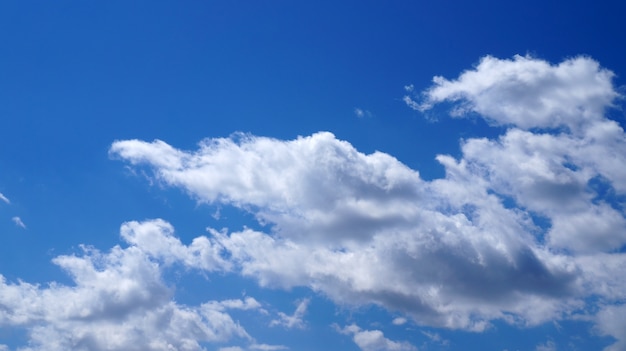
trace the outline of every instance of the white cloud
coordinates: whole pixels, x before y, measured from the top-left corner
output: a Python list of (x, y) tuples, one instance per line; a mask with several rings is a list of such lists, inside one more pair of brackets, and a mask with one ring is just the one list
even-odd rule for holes
[(614, 73), (600, 67), (596, 61), (586, 57), (579, 57), (567, 60), (557, 65), (527, 56), (518, 56), (509, 61), (488, 56), (484, 57), (476, 67), (463, 73), (455, 80), (448, 80), (440, 76), (433, 78), (434, 86), (424, 93), (424, 99), (419, 105), (419, 110), (427, 110), (435, 104), (445, 101), (460, 102), (453, 111), (454, 115), (461, 116), (471, 111), (479, 114), (493, 123), (518, 126), (522, 128), (554, 128), (564, 126), (577, 129), (592, 120), (602, 119), (604, 110), (617, 96), (611, 82)]
[(549, 340), (545, 342), (545, 343), (537, 345), (535, 349), (537, 351), (555, 351), (557, 350), (556, 345), (552, 340)]
[[(620, 153), (611, 145), (604, 145), (606, 139), (595, 139), (563, 133), (555, 135), (525, 131), (513, 128), (496, 140), (478, 139), (469, 139), (462, 144), (463, 160), (457, 167), (452, 160), (443, 156), (438, 159), (450, 170), (460, 166), (467, 168), (473, 177), (478, 176), (488, 190), (513, 198), (517, 204), (529, 212), (541, 215), (551, 219), (552, 227), (548, 237), (554, 247), (583, 251), (601, 251), (618, 249), (626, 243), (626, 233), (617, 229), (626, 227), (626, 220), (620, 210), (612, 207), (603, 201), (596, 201), (597, 193), (589, 184), (596, 180), (601, 180), (608, 186), (622, 192), (626, 191), (624, 184), (626, 177), (599, 163), (597, 154), (613, 155), (613, 162), (626, 162), (626, 153)], [(621, 143), (626, 147), (623, 131), (620, 127)], [(436, 184), (450, 186), (446, 181), (437, 181)], [(455, 185), (466, 180), (454, 179)], [(601, 120), (600, 124), (613, 124)], [(595, 235), (588, 235), (592, 230)]]
[(289, 349), (285, 346), (281, 345), (258, 344), (254, 344), (250, 346), (251, 351), (252, 350), (271, 351), (281, 350), (285, 350)]
[[(241, 300), (210, 301), (197, 306), (180, 305), (172, 300), (173, 290), (163, 282), (160, 256), (151, 255), (159, 245), (144, 248), (131, 241), (128, 248), (114, 247), (107, 254), (84, 246), (82, 255), (58, 256), (53, 261), (70, 275), (75, 285), (64, 285), (53, 282), (44, 287), (23, 282), (9, 283), (0, 274), (0, 326), (24, 327), (29, 333), (29, 348), (23, 350), (67, 350), (74, 349), (107, 350), (203, 350), (201, 343), (226, 341), (234, 338), (251, 339), (245, 330), (227, 314), (228, 309), (252, 310), (260, 308), (260, 304), (251, 297)], [(168, 225), (160, 220), (125, 224), (121, 230), (150, 231), (155, 235), (154, 240), (167, 242), (171, 238)], [(187, 247), (189, 256), (193, 257), (196, 252)], [(154, 229), (162, 230), (160, 236)], [(177, 248), (172, 245), (165, 250)], [(136, 237), (126, 233), (126, 237)]]
[(24, 229), (26, 228), (26, 226), (23, 222), (20, 217), (15, 216), (11, 218), (13, 219), (12, 220), (15, 224), (15, 225)]
[(362, 351), (416, 351), (417, 348), (406, 342), (399, 342), (393, 341), (385, 337), (382, 331), (378, 330), (364, 330), (354, 324), (341, 328), (339, 332), (353, 336), (353, 340)]
[(302, 320), (307, 310), (310, 299), (302, 299), (298, 304), (296, 309), (292, 315), (288, 315), (282, 312), (279, 312), (279, 319), (273, 320), (270, 322), (270, 326), (275, 326), (279, 325), (289, 329), (295, 328), (299, 329), (303, 329), (305, 326), (305, 322)]
[[(238, 144), (229, 139), (205, 140), (197, 153), (183, 153), (157, 142), (155, 151), (149, 148), (153, 143), (134, 141), (115, 142), (110, 151), (135, 163), (150, 162), (162, 148), (182, 158), (167, 163), (184, 167), (162, 167), (161, 163), (153, 165), (159, 180), (172, 185), (181, 186), (202, 202), (221, 201), (248, 209), (257, 207), (255, 214), (260, 221), (275, 224), (273, 235), (247, 229), (229, 234), (212, 231), (213, 247), (223, 247), (243, 274), (254, 277), (263, 285), (289, 287), (303, 285), (325, 293), (339, 303), (354, 304), (377, 303), (389, 309), (404, 311), (418, 322), (431, 325), (480, 330), (486, 327), (488, 320), (514, 314), (530, 324), (556, 317), (575, 302), (575, 275), (570, 267), (544, 260), (542, 256), (552, 257), (535, 245), (527, 231), (526, 218), (516, 211), (504, 208), (497, 198), (473, 180), (469, 187), (455, 179), (446, 179), (444, 183), (429, 184), (420, 179), (419, 174), (384, 153), (365, 155), (328, 133), (319, 133), (312, 136), (287, 142), (266, 138), (247, 136)], [(472, 203), (459, 202), (447, 193), (454, 185), (466, 187), (455, 196), (471, 196)], [(468, 204), (478, 208), (472, 217), (462, 211)]]
[[(199, 202), (232, 205), (253, 213), (260, 222), (271, 226), (268, 233), (247, 229), (229, 233), (210, 230), (210, 236), (196, 239), (206, 244), (200, 249), (173, 241), (165, 247), (149, 249), (197, 268), (231, 270), (256, 279), (263, 286), (285, 287), (307, 286), (344, 305), (376, 304), (407, 315), (419, 324), (481, 331), (497, 318), (513, 324), (533, 325), (567, 317), (586, 306), (590, 295), (602, 296), (606, 303), (626, 299), (626, 280), (622, 275), (626, 254), (618, 252), (626, 243), (626, 222), (623, 209), (605, 194), (626, 195), (626, 142), (624, 130), (602, 114), (617, 96), (610, 80), (613, 75), (589, 58), (575, 58), (556, 65), (528, 57), (516, 57), (510, 61), (488, 57), (455, 80), (435, 79), (435, 86), (424, 93), (424, 101), (413, 100), (422, 110), (444, 101), (457, 102), (456, 115), (474, 112), (492, 122), (510, 127), (497, 138), (473, 138), (462, 141), (460, 159), (445, 155), (436, 156), (447, 172), (444, 178), (424, 182), (416, 172), (385, 153), (362, 154), (346, 142), (324, 132), (288, 141), (246, 135), (204, 140), (194, 152), (180, 151), (162, 141), (117, 140), (109, 152), (135, 166), (148, 165), (162, 184), (183, 188)], [(204, 252), (204, 258), (188, 259), (190, 252)], [(542, 128), (558, 128), (552, 134)]]
[[(247, 348), (247, 350), (273, 351), (284, 350), (288, 350), (289, 348), (283, 345), (258, 344), (254, 343)], [(244, 351), (244, 349), (240, 347), (236, 346), (232, 347), (230, 347), (220, 348), (219, 351)]]
[(121, 228), (121, 237), (128, 243), (136, 246), (149, 255), (160, 259), (165, 263), (170, 264), (174, 262), (181, 262), (188, 266), (209, 271), (220, 270), (224, 270), (230, 268), (230, 263), (224, 260), (221, 255), (223, 248), (214, 242), (209, 240), (205, 237), (199, 237), (193, 240), (189, 246), (183, 245), (178, 238), (173, 235), (174, 229), (172, 225), (162, 219), (152, 220), (153, 221), (141, 222), (133, 221), (124, 223)]
[(608, 306), (604, 306), (600, 312), (596, 315), (597, 330), (603, 335), (608, 335), (617, 339), (617, 342), (604, 349), (607, 351), (621, 351), (626, 350), (626, 319), (623, 317), (626, 316), (626, 305), (610, 305)]
[(242, 351), (244, 350), (240, 347), (236, 346), (232, 347), (224, 347), (219, 349), (219, 351)]
[(9, 204), (10, 204), (10, 200), (4, 195), (1, 192), (0, 195), (0, 200), (1, 200), (6, 203)]
[(407, 323), (407, 319), (403, 317), (398, 317), (393, 319), (392, 324), (397, 325), (402, 325), (406, 323)]
[(261, 304), (255, 299), (251, 297), (247, 297), (243, 300), (239, 299), (235, 299), (220, 301), (215, 304), (217, 309), (229, 309), (250, 310), (254, 310), (261, 309)]
[(416, 110), (420, 110), (422, 109), (421, 105), (410, 96), (408, 95), (406, 95), (403, 97), (403, 101), (411, 108)]

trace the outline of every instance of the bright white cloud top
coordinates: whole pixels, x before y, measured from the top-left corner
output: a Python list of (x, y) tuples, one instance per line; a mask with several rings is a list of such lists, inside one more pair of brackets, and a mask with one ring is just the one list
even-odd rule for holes
[(442, 101), (454, 101), (461, 102), (453, 111), (453, 116), (462, 116), (468, 112), (475, 112), (495, 124), (511, 125), (521, 129), (566, 127), (573, 129), (583, 128), (603, 117), (603, 112), (618, 95), (614, 90), (611, 80), (613, 73), (601, 67), (594, 59), (582, 57), (566, 60), (555, 66), (545, 61), (517, 55), (511, 60), (503, 60), (489, 56), (482, 58), (475, 69), (464, 72), (455, 80), (451, 81), (439, 76), (433, 78), (434, 86), (424, 93), (426, 99), (417, 103), (408, 96), (404, 99), (423, 111)]
[[(53, 261), (69, 273), (76, 285), (52, 284), (46, 287), (0, 280), (0, 324), (28, 329), (33, 350), (61, 350), (84, 347), (93, 350), (201, 350), (201, 343), (245, 339), (251, 349), (280, 349), (284, 346), (261, 344), (227, 313), (234, 308), (264, 314), (263, 306), (253, 298), (207, 302), (198, 306), (179, 305), (162, 278), (163, 270), (175, 264), (209, 273), (217, 272), (252, 277), (262, 287), (287, 288), (306, 287), (345, 307), (375, 305), (406, 317), (418, 325), (483, 332), (497, 320), (517, 326), (532, 326), (557, 320), (584, 319), (593, 320), (598, 331), (618, 339), (611, 349), (626, 349), (626, 326), (622, 320), (626, 295), (626, 253), (626, 220), (623, 201), (626, 189), (626, 135), (618, 123), (605, 117), (605, 112), (619, 96), (612, 84), (613, 74), (591, 58), (579, 57), (554, 65), (536, 58), (516, 56), (512, 59), (483, 58), (477, 66), (451, 81), (437, 76), (432, 87), (420, 95), (404, 97), (408, 105), (424, 111), (440, 103), (451, 103), (454, 117), (480, 116), (503, 132), (495, 138), (471, 138), (461, 141), (461, 156), (437, 155), (447, 174), (441, 179), (427, 180), (392, 156), (381, 152), (365, 154), (326, 131), (288, 141), (243, 134), (203, 140), (196, 151), (181, 150), (163, 141), (120, 140), (111, 144), (110, 155), (136, 167), (147, 167), (160, 184), (180, 188), (200, 203), (232, 205), (253, 215), (268, 230), (245, 228), (228, 231), (212, 229), (185, 246), (174, 234), (173, 226), (163, 219), (123, 223), (120, 236), (129, 246), (112, 248), (107, 254), (86, 247), (82, 256), (59, 256)], [(415, 345), (387, 338), (381, 330), (366, 330), (354, 324), (336, 329), (349, 336), (363, 350), (416, 350)], [(292, 315), (280, 312), (273, 323), (288, 328), (303, 328), (309, 301), (303, 298)]]

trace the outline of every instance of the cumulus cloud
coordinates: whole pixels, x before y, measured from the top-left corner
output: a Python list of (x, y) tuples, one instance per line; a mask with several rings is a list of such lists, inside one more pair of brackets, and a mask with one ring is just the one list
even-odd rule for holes
[[(250, 136), (241, 137), (238, 143), (231, 139), (205, 140), (196, 153), (185, 153), (158, 142), (148, 143), (136, 140), (122, 141), (113, 144), (110, 152), (135, 164), (148, 163), (162, 182), (184, 188), (201, 202), (224, 202), (253, 211), (261, 222), (274, 224), (273, 233), (263, 233), (249, 229), (230, 233), (211, 231), (213, 240), (225, 249), (242, 274), (256, 278), (264, 286), (308, 286), (329, 296), (339, 303), (354, 304), (373, 303), (406, 313), (423, 324), (478, 330), (485, 328), (488, 320), (516, 315), (531, 324), (553, 318), (577, 303), (575, 298), (577, 289), (574, 268), (551, 260), (552, 256), (543, 248), (536, 245), (528, 232), (527, 218), (517, 211), (505, 208), (496, 195), (489, 193), (479, 182), (469, 181), (472, 186), (454, 194), (468, 199), (464, 202), (450, 198), (454, 186), (467, 186), (456, 179), (446, 179), (439, 183), (426, 183), (417, 173), (390, 156), (379, 152), (369, 155), (361, 154), (345, 141), (337, 140), (331, 133), (320, 133), (290, 141)], [(179, 155), (181, 159), (155, 164), (151, 162), (162, 149), (171, 155)], [(468, 207), (476, 207), (471, 213), (465, 213)]]
[[(125, 248), (117, 246), (106, 253), (84, 246), (82, 254), (58, 256), (52, 261), (67, 272), (73, 281), (74, 285), (65, 285), (53, 282), (45, 286), (31, 284), (21, 281), (13, 284), (0, 275), (0, 326), (12, 326), (26, 329), (29, 334), (29, 347), (22, 350), (204, 350), (202, 343), (227, 341), (236, 338), (253, 341), (244, 328), (232, 319), (228, 313), (230, 309), (251, 310), (260, 309), (260, 304), (250, 296), (242, 300), (209, 301), (197, 306), (187, 306), (176, 303), (173, 299), (173, 289), (165, 284), (161, 276), (165, 257), (153, 254), (159, 252), (156, 248), (173, 249), (170, 227), (161, 220), (127, 223), (122, 226), (123, 238), (136, 238), (142, 232), (152, 232), (154, 246), (141, 247), (142, 241), (126, 241), (131, 245)], [(192, 243), (185, 252), (193, 258), (197, 253)]]
[(458, 102), (452, 114), (460, 117), (468, 112), (475, 112), (495, 124), (513, 125), (522, 128), (555, 128), (565, 126), (576, 130), (590, 121), (602, 119), (604, 110), (618, 95), (613, 88), (611, 80), (613, 73), (600, 67), (598, 63), (590, 58), (582, 57), (573, 58), (556, 65), (528, 56), (516, 56), (509, 61), (489, 56), (482, 58), (476, 67), (463, 73), (455, 81), (438, 76), (433, 79), (434, 86), (424, 93), (424, 99), (418, 103), (412, 104), (413, 100), (409, 94), (405, 99), (409, 105), (423, 111), (429, 109), (435, 104), (445, 101)]
[(385, 337), (382, 331), (378, 330), (364, 330), (354, 324), (353, 324), (337, 330), (344, 334), (352, 335), (353, 340), (362, 351), (416, 351), (417, 348), (406, 342), (399, 342), (393, 341)]
[[(380, 152), (365, 155), (326, 131), (288, 141), (248, 135), (203, 140), (196, 151), (182, 151), (162, 141), (123, 140), (112, 143), (110, 154), (137, 167), (148, 167), (161, 184), (182, 188), (201, 203), (233, 205), (254, 214), (259, 222), (270, 226), (266, 232), (248, 229), (230, 232), (210, 230), (208, 236), (195, 239), (204, 244), (184, 246), (172, 239), (167, 246), (147, 248), (155, 255), (208, 270), (225, 269), (255, 278), (263, 286), (284, 287), (307, 286), (342, 304), (375, 304), (407, 316), (418, 324), (481, 331), (497, 319), (513, 324), (534, 325), (594, 310), (592, 296), (600, 296), (606, 305), (625, 299), (626, 281), (621, 273), (626, 265), (626, 222), (622, 200), (626, 189), (626, 137), (621, 126), (603, 115), (618, 95), (611, 82), (613, 74), (588, 57), (577, 57), (555, 65), (530, 57), (517, 56), (507, 61), (487, 56), (474, 68), (452, 80), (436, 77), (434, 86), (420, 95), (405, 96), (410, 105), (424, 111), (443, 101), (453, 103), (453, 114), (459, 118), (471, 113), (508, 128), (496, 138), (473, 138), (461, 141), (461, 156), (436, 155), (447, 175), (429, 182), (391, 156)], [(413, 94), (413, 86), (406, 86), (407, 94)]]
[(190, 245), (183, 245), (179, 239), (174, 236), (174, 229), (171, 224), (161, 219), (157, 219), (152, 221), (142, 222), (132, 221), (124, 223), (121, 227), (120, 233), (122, 238), (127, 242), (139, 248), (145, 253), (152, 257), (158, 258), (167, 264), (171, 264), (175, 262), (179, 262), (187, 266), (202, 269), (207, 271), (222, 270), (228, 270), (231, 264), (224, 260), (222, 256), (223, 247), (209, 240), (205, 237), (199, 237), (193, 240)]

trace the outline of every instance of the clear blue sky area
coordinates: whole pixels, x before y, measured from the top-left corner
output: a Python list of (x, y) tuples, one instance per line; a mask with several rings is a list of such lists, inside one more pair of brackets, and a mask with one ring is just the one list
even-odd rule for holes
[(267, 350), (536, 350), (626, 350), (626, 177), (624, 4), (619, 1), (323, 1), (5, 1), (0, 4), (0, 350)]

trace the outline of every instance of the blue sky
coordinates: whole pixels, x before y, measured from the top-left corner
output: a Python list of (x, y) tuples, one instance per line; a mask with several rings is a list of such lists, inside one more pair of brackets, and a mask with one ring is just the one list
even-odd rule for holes
[(318, 1), (314, 2), (192, 1), (77, 2), (5, 1), (0, 8), (0, 351), (9, 350), (397, 350), (626, 350), (626, 191), (624, 113), (626, 46), (622, 45), (624, 5), (617, 1), (492, 2), (488, 1)]

